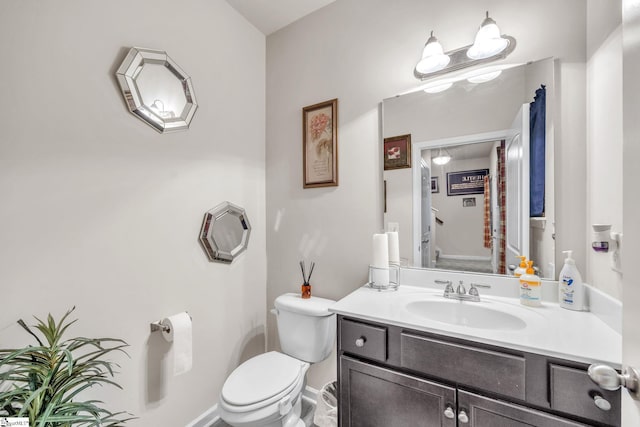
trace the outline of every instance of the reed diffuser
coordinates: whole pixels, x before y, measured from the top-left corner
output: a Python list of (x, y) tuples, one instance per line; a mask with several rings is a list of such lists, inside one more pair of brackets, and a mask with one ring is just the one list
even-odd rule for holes
[(311, 290), (310, 279), (314, 269), (315, 263), (311, 261), (309, 274), (307, 277), (306, 272), (305, 263), (302, 259), (299, 263), (300, 265), (303, 278), (303, 283), (301, 287), (301, 299), (309, 299), (311, 296)]

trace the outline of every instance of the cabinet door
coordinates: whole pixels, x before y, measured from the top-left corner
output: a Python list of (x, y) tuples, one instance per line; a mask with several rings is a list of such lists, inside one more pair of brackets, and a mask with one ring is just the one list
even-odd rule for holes
[(458, 390), (458, 410), (457, 414), (459, 422), (458, 426), (461, 427), (467, 426), (472, 427), (523, 427), (527, 426), (536, 427), (583, 427), (587, 425), (532, 409), (517, 405), (488, 398), (468, 392), (462, 390)]
[(456, 392), (453, 388), (365, 363), (342, 355), (339, 360), (340, 366), (340, 404), (338, 413), (340, 417), (340, 426), (346, 427), (455, 427)]

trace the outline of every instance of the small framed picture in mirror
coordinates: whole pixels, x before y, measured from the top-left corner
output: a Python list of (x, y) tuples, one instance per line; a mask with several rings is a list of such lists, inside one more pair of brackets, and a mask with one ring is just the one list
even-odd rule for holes
[(476, 205), (476, 198), (474, 197), (470, 197), (468, 198), (463, 198), (463, 207), (475, 207)]
[(383, 145), (384, 166), (384, 170), (388, 170), (406, 168), (411, 168), (411, 134), (406, 135), (403, 135), (385, 138)]
[(439, 193), (439, 183), (437, 175), (436, 177), (431, 177), (431, 193)]

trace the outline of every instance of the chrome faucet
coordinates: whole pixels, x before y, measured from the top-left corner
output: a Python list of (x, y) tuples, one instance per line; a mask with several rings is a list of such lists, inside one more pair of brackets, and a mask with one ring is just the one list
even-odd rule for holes
[(468, 292), (468, 294), (462, 280), (460, 280), (455, 292), (451, 281), (435, 280), (435, 283), (441, 285), (446, 285), (443, 295), (444, 298), (454, 299), (462, 301), (480, 302), (480, 297), (478, 288), (491, 288), (490, 285), (475, 283), (471, 283)]

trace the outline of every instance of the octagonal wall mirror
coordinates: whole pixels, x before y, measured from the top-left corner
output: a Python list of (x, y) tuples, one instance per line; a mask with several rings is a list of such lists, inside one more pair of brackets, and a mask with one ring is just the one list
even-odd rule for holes
[(191, 79), (164, 51), (136, 47), (132, 47), (116, 72), (117, 79), (126, 103), (131, 113), (161, 133), (188, 129), (191, 121), (197, 109), (197, 104)]
[(199, 239), (210, 261), (230, 263), (247, 249), (251, 228), (244, 209), (229, 202), (224, 202), (205, 213)]

